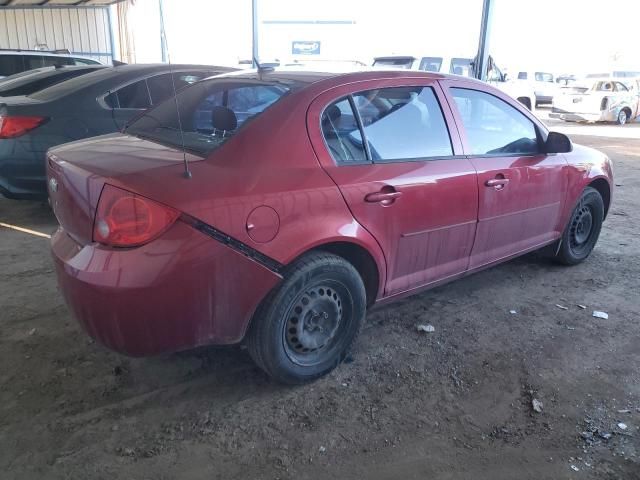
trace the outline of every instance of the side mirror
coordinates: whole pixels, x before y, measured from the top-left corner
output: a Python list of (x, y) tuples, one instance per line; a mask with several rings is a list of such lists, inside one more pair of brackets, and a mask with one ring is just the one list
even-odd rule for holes
[(545, 153), (549, 154), (556, 153), (568, 153), (573, 150), (573, 146), (571, 141), (568, 136), (558, 132), (550, 132), (545, 143)]

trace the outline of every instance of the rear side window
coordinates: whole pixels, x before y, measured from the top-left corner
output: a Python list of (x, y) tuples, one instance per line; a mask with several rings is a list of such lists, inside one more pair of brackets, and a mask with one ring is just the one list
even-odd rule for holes
[(352, 95), (363, 125), (364, 135), (373, 162), (407, 160), (449, 156), (453, 154), (452, 146), (447, 127), (439, 104), (431, 87), (414, 86), (410, 87), (397, 87), (371, 90)]
[(533, 122), (514, 107), (502, 100), (487, 93), (475, 90), (459, 88), (451, 88), (456, 107), (462, 119), (471, 155), (530, 155), (539, 153), (539, 148), (536, 128)]
[[(146, 79), (151, 97), (152, 104), (156, 105), (173, 95), (173, 90), (174, 86), (171, 79), (171, 73), (154, 76)], [(203, 78), (209, 75), (205, 72), (198, 71), (194, 72), (174, 72), (173, 74), (176, 92), (185, 87), (190, 85)]]
[[(128, 109), (145, 109), (150, 107), (151, 105), (149, 94), (145, 78), (121, 88), (107, 97), (106, 103), (113, 108)], [(113, 97), (114, 93), (117, 98)]]
[(527, 72), (519, 72), (518, 75), (518, 79), (521, 80), (527, 80)]
[(324, 110), (321, 120), (321, 126), (324, 139), (328, 149), (334, 160), (339, 164), (352, 164), (366, 162), (367, 159), (363, 141), (356, 117), (348, 98), (344, 98), (332, 104)]
[(179, 118), (174, 99), (170, 98), (141, 116), (126, 129), (127, 133), (181, 149), (183, 140), (185, 149), (204, 156), (216, 149), (241, 128), (283, 97), (291, 90), (285, 83), (261, 83), (211, 79), (204, 80), (177, 93), (177, 103), (179, 107)]

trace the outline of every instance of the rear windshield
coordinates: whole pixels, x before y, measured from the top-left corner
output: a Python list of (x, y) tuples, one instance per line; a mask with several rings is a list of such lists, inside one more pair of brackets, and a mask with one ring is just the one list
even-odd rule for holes
[(391, 67), (405, 69), (411, 69), (413, 62), (413, 57), (398, 57), (394, 58), (379, 58), (374, 60), (373, 66), (380, 67)]
[(176, 99), (171, 98), (145, 113), (126, 128), (126, 133), (173, 147), (182, 148), (184, 140), (184, 148), (199, 155), (206, 156), (239, 131), (243, 126), (279, 100), (291, 90), (291, 86), (286, 84), (257, 81), (237, 80), (228, 80), (222, 81), (218, 79), (199, 82), (179, 92)]
[(37, 74), (16, 78), (10, 81), (0, 82), (0, 96), (7, 96), (28, 95), (56, 84), (85, 74), (96, 70), (93, 68), (72, 68), (74, 69), (64, 70), (47, 71)]

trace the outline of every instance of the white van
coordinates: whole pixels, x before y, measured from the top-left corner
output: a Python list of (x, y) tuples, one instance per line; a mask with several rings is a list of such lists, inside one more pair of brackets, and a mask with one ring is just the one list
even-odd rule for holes
[[(473, 77), (473, 58), (461, 56), (457, 57), (432, 56), (391, 55), (393, 56), (382, 56), (374, 58), (373, 67), (383, 69), (397, 69), (418, 70), (451, 74), (469, 77)], [(492, 67), (489, 72), (487, 82), (503, 91), (524, 105), (530, 110), (534, 108), (536, 103), (535, 94), (532, 88), (527, 84), (516, 82), (505, 82), (505, 77), (498, 67), (491, 61)]]

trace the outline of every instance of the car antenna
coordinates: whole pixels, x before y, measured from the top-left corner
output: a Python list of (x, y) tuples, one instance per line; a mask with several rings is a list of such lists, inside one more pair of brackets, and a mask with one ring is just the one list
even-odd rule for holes
[(189, 168), (187, 158), (184, 134), (179, 107), (175, 82), (168, 46), (164, 21), (163, 8), (163, 1), (159, 0), (159, 9), (161, 29), (161, 35), (164, 51), (166, 53), (172, 85), (174, 101), (177, 115), (178, 125), (180, 132), (184, 168), (183, 177), (187, 179), (192, 178), (192, 174)]
[(254, 64), (257, 66), (257, 71), (260, 77), (262, 73), (264, 73), (271, 72), (275, 70), (273, 64), (260, 64), (255, 56), (252, 56)]

